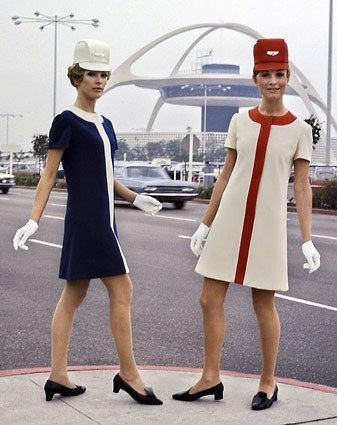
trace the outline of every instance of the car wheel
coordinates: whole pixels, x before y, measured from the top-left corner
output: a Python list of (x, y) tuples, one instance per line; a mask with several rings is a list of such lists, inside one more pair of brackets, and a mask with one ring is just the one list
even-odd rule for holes
[(185, 204), (185, 201), (178, 201), (174, 202), (174, 205), (176, 209), (180, 209), (184, 208)]
[(9, 188), (2, 188), (2, 192), (3, 194), (7, 194), (9, 190)]

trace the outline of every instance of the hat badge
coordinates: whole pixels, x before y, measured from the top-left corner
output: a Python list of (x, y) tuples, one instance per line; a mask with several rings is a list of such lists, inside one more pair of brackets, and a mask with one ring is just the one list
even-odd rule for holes
[(270, 50), (266, 52), (267, 54), (267, 55), (271, 56), (275, 56), (279, 54), (279, 51), (272, 51)]
[(104, 53), (96, 52), (95, 51), (94, 56), (100, 57), (104, 57), (107, 55)]

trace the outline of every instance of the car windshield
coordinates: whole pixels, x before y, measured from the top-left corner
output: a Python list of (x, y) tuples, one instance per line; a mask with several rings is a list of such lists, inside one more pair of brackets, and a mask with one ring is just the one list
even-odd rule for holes
[(152, 179), (171, 179), (165, 171), (158, 167), (136, 166), (129, 166), (131, 167), (127, 167), (127, 176), (131, 178)]

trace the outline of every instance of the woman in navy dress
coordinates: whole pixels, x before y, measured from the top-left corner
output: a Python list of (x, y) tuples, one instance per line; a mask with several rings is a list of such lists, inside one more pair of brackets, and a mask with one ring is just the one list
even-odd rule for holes
[[(52, 347), (51, 370), (49, 378), (45, 385), (46, 401), (51, 400), (54, 394), (69, 396), (81, 395), (86, 387), (74, 385), (69, 379), (67, 372), (67, 356), (72, 326), (76, 309), (84, 299), (91, 279), (99, 277), (107, 288), (110, 301), (110, 324), (120, 362), (120, 372), (114, 378), (114, 391), (118, 393), (121, 388), (137, 401), (144, 404), (163, 404), (156, 397), (151, 388), (146, 388), (138, 372), (133, 353), (130, 309), (132, 294), (132, 285), (128, 275), (129, 269), (118, 240), (114, 214), (114, 192), (118, 193), (120, 197), (146, 212), (156, 214), (161, 208), (160, 202), (150, 196), (138, 195), (114, 179), (113, 163), (114, 153), (117, 148), (117, 142), (112, 123), (106, 118), (95, 112), (96, 101), (101, 97), (110, 75), (109, 56), (109, 47), (106, 43), (94, 40), (82, 40), (76, 44), (74, 54), (74, 64), (68, 68), (68, 77), (77, 90), (77, 98), (74, 105), (55, 117), (49, 135), (49, 148), (46, 169), (37, 187), (32, 214), (28, 223), (17, 231), (13, 240), (14, 248), (27, 250), (26, 241), (36, 230), (54, 184), (59, 163), (62, 162), (67, 180), (68, 197), (59, 277), (66, 280), (65, 286), (55, 311), (52, 323)], [(89, 167), (94, 172), (87, 173)]]

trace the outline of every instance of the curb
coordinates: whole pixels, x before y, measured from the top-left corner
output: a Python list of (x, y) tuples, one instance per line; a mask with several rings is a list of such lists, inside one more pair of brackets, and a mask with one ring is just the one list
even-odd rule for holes
[[(275, 379), (280, 383), (287, 385), (310, 389), (317, 391), (334, 394), (337, 394), (337, 388), (315, 383), (306, 382), (290, 378), (276, 377)], [(197, 368), (166, 366), (161, 366), (143, 365), (138, 367), (139, 370), (152, 370), (170, 372), (201, 373), (203, 369)], [(50, 367), (42, 367), (40, 368), (12, 369), (10, 370), (0, 370), (0, 378), (6, 377), (40, 373), (46, 373), (50, 372)], [(82, 366), (74, 365), (66, 367), (68, 371), (110, 371), (119, 370), (119, 365), (84, 365)], [(221, 370), (220, 374), (228, 377), (237, 378), (259, 379), (261, 375), (251, 374), (247, 374), (233, 371)]]

